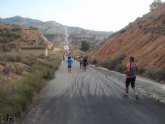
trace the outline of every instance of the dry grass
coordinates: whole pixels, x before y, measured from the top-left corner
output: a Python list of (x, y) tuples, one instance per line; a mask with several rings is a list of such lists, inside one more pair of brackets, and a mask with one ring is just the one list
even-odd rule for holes
[[(23, 52), (25, 53), (6, 53), (0, 54), (1, 67), (2, 72), (1, 73), (0, 71), (1, 78), (3, 74), (3, 76), (10, 79), (5, 82), (5, 86), (2, 82), (5, 80), (0, 80), (0, 85), (4, 85), (2, 86), (4, 87), (0, 86), (0, 116), (8, 114), (11, 115), (18, 116), (22, 113), (21, 112), (25, 110), (27, 104), (31, 102), (35, 94), (36, 94), (40, 91), (43, 86), (44, 82), (53, 78), (55, 70), (57, 70), (59, 66), (61, 61), (62, 55), (61, 53), (50, 53), (51, 56), (46, 57), (39, 53), (29, 53)], [(6, 67), (6, 73), (3, 72)]]

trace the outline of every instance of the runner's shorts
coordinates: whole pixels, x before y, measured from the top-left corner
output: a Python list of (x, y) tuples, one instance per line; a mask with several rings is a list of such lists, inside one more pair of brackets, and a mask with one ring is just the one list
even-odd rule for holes
[(131, 87), (134, 88), (135, 87), (135, 83), (136, 77), (132, 77), (132, 78), (127, 77), (126, 80), (126, 87), (130, 87), (129, 86), (131, 82)]
[(71, 65), (68, 65), (68, 68), (71, 68)]

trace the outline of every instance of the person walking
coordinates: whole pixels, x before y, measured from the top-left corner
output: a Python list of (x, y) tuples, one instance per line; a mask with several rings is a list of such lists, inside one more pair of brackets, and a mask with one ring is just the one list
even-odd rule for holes
[(72, 65), (73, 61), (71, 57), (72, 56), (68, 56), (67, 62), (68, 64), (68, 72), (71, 72)]
[(135, 88), (136, 74), (138, 70), (138, 66), (135, 62), (135, 58), (131, 56), (129, 59), (129, 61), (126, 65), (126, 72), (125, 70), (126, 74), (126, 83), (125, 81), (126, 85), (126, 90), (125, 88), (126, 95), (128, 95), (129, 87), (129, 86), (131, 82), (131, 86), (136, 97), (136, 99), (138, 99), (138, 95), (136, 89)]
[(88, 66), (88, 61), (87, 57), (84, 57), (82, 61), (83, 65), (84, 72), (85, 70), (86, 72), (87, 64)]

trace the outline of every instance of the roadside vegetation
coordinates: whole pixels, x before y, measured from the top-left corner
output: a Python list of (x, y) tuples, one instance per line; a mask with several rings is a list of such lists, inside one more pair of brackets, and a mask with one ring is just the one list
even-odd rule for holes
[[(105, 60), (106, 61), (102, 61), (95, 59), (97, 58), (89, 58), (89, 61), (90, 63), (95, 65), (98, 66), (104, 67), (110, 70), (116, 71), (124, 74), (126, 69), (125, 65), (122, 63), (126, 56), (125, 54), (121, 54), (113, 58)], [(146, 69), (144, 65), (139, 65), (138, 64), (139, 68), (138, 74), (142, 76), (147, 77), (154, 80), (159, 82), (161, 83), (165, 83), (165, 69)]]
[(165, 83), (165, 69), (155, 69), (157, 70), (152, 69), (150, 70), (145, 72), (145, 76), (150, 78), (151, 79), (155, 80), (159, 82)]
[(46, 83), (46, 82), (54, 77), (55, 73), (54, 73), (58, 68), (60, 64), (61, 60), (61, 53), (51, 54), (47, 57), (41, 54), (27, 53), (3, 53), (1, 54), (0, 55), (0, 65), (1, 69), (0, 73), (1, 77), (5, 77), (2, 79), (0, 79), (0, 117), (1, 117), (8, 114), (11, 115), (18, 117), (26, 108), (26, 107), (33, 99), (35, 95), (39, 93), (41, 89)]
[(85, 40), (81, 41), (81, 50), (87, 52), (85, 51), (89, 50), (90, 46), (90, 42), (89, 42)]
[(108, 59), (104, 61), (97, 60), (96, 58), (91, 58), (89, 59), (90, 63), (91, 63), (97, 66), (101, 66), (106, 68), (110, 70), (118, 71), (119, 72), (124, 73), (125, 69), (125, 67), (122, 63), (122, 62), (126, 56), (125, 54), (121, 54), (113, 58)]

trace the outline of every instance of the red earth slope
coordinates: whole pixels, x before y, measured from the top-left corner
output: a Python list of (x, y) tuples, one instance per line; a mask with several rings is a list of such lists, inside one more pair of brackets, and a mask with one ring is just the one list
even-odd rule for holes
[(121, 30), (117, 32), (111, 36), (98, 48), (90, 52), (89, 55), (101, 60), (105, 60), (111, 58), (112, 58), (120, 54), (125, 53), (127, 57), (124, 59), (123, 63), (127, 63), (126, 62), (129, 56), (135, 56), (137, 62), (141, 65), (143, 65), (148, 68), (165, 68), (165, 5), (164, 3), (158, 7), (153, 11), (147, 14), (142, 17), (137, 19), (132, 23), (131, 23), (127, 26)]

